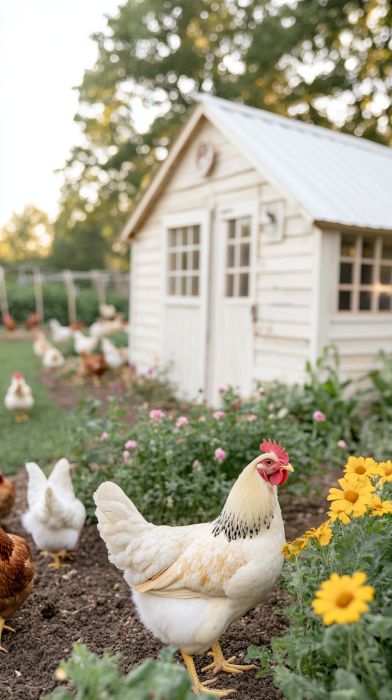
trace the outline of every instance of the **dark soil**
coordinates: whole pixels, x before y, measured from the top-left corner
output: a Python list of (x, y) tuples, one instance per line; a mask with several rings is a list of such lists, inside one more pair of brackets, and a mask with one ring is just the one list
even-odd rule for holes
[[(75, 642), (83, 642), (94, 652), (100, 654), (105, 650), (122, 653), (121, 671), (125, 673), (147, 657), (156, 657), (162, 645), (139, 623), (130, 592), (119, 571), (108, 562), (106, 549), (94, 525), (84, 529), (75, 559), (68, 568), (57, 571), (48, 570), (48, 561), (42, 558), (31, 543), (37, 571), (33, 593), (13, 618), (11, 624), (16, 630), (15, 635), (5, 630), (2, 642), (9, 652), (0, 655), (0, 700), (35, 700), (50, 692), (57, 684), (54, 673), (61, 659), (68, 657)], [(227, 656), (236, 655), (241, 661), (249, 644), (268, 645), (271, 637), (282, 634), (286, 623), (282, 612), (285, 602), (285, 593), (277, 586), (260, 606), (232, 625), (220, 641)], [(217, 687), (236, 687), (238, 700), (256, 700), (260, 698), (278, 700), (281, 696), (269, 677), (260, 680), (252, 670), (239, 676), (220, 675)], [(319, 498), (315, 498), (315, 503), (307, 503), (294, 507), (288, 501), (284, 509), (287, 539), (292, 539), (306, 529), (321, 522), (323, 517)], [(12, 513), (3, 524), (6, 530), (25, 536), (20, 524), (20, 515), (25, 507), (25, 473), (20, 471), (14, 478), (18, 491), (17, 502)], [(209, 662), (208, 657), (198, 659), (199, 667)]]

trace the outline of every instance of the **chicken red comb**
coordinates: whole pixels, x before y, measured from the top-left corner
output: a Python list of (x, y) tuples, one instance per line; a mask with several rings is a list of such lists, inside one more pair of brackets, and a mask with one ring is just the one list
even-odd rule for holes
[(288, 454), (281, 445), (281, 443), (277, 443), (270, 439), (268, 440), (264, 439), (260, 446), (261, 452), (274, 452), (278, 458), (280, 463), (285, 464), (289, 464), (289, 458)]
[(14, 372), (12, 376), (14, 377), (12, 378), (19, 380), (19, 379), (23, 379), (23, 377), (22, 373), (18, 372)]

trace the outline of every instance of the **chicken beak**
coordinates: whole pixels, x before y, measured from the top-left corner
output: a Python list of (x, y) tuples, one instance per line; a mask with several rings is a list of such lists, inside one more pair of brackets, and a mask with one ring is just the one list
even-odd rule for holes
[(289, 463), (286, 465), (281, 466), (281, 469), (285, 470), (289, 472), (294, 472), (294, 470), (293, 466)]

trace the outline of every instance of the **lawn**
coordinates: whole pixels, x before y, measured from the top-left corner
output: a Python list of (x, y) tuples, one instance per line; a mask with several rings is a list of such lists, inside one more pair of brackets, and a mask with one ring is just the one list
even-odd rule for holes
[[(41, 362), (33, 355), (32, 340), (6, 340), (0, 339), (0, 394), (1, 398), (0, 413), (0, 438), (1, 442), (0, 463), (5, 473), (13, 473), (27, 461), (34, 461), (41, 463), (53, 460), (66, 454), (68, 446), (67, 425), (67, 412), (54, 403), (47, 390), (40, 380)], [(27, 422), (16, 424), (13, 414), (5, 409), (3, 401), (13, 372), (20, 371), (32, 389), (35, 401), (34, 407)]]

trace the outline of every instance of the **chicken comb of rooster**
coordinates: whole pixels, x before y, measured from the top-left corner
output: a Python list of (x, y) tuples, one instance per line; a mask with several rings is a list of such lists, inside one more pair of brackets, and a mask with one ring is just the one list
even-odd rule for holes
[(281, 443), (276, 443), (276, 441), (268, 440), (264, 439), (260, 446), (261, 453), (269, 452), (273, 451), (278, 458), (280, 463), (284, 464), (288, 464), (289, 460), (288, 454), (281, 445)]
[(12, 376), (13, 376), (13, 378), (18, 380), (19, 379), (23, 379), (23, 377), (22, 373), (18, 372), (14, 372)]

